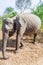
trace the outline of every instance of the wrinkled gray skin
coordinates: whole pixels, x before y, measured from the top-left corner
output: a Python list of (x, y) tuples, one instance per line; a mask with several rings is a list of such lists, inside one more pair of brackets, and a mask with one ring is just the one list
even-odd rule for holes
[(28, 31), (28, 35), (33, 34), (34, 36), (33, 43), (35, 43), (35, 39), (37, 34), (39, 30), (41, 25), (41, 21), (38, 16), (31, 14), (27, 13), (23, 13), (21, 14), (20, 14), (17, 16), (10, 19), (10, 18), (5, 19), (3, 20), (3, 24), (2, 28), (3, 36), (2, 49), (3, 58), (5, 59), (9, 58), (6, 56), (6, 49), (7, 41), (11, 35), (12, 36), (15, 32), (17, 33), (16, 38), (16, 47), (15, 52), (17, 52), (19, 48), (20, 43), (22, 45), (20, 47), (24, 46), (23, 45), (21, 40), (24, 34), (26, 34)]

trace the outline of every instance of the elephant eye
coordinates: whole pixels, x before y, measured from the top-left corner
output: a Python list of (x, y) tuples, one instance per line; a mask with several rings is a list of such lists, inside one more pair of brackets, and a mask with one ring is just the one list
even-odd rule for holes
[(11, 24), (13, 24), (13, 22), (8, 22)]
[(7, 20), (5, 23), (6, 24), (8, 24)]
[(10, 24), (12, 24), (11, 21)]

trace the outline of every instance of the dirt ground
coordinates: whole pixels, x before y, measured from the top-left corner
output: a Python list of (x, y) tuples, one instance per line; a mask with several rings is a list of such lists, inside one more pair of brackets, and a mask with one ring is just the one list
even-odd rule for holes
[(35, 44), (32, 44), (33, 36), (29, 37), (28, 35), (23, 37), (23, 43), (24, 47), (21, 49), (19, 49), (19, 52), (15, 54), (14, 52), (15, 48), (16, 38), (15, 40), (15, 35), (10, 38), (7, 45), (7, 54), (9, 57), (9, 59), (5, 60), (2, 58), (2, 48), (1, 50), (2, 46), (2, 31), (0, 31), (0, 65), (43, 65), (43, 30), (40, 30), (42, 31), (38, 34)]

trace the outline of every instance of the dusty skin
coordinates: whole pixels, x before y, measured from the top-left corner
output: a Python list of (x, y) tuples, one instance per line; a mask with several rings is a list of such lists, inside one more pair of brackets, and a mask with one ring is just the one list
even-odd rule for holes
[(7, 50), (6, 48), (7, 52), (6, 54), (9, 56), (9, 59), (5, 60), (3, 59), (2, 54), (2, 48), (1, 50), (2, 46), (2, 31), (0, 31), (0, 65), (43, 65), (43, 30), (41, 30), (41, 31), (38, 35), (36, 41), (36, 43), (34, 44), (32, 44), (33, 36), (29, 37), (28, 35), (23, 37), (23, 43), (24, 47), (23, 48), (19, 50), (19, 52), (15, 54), (14, 52), (15, 48), (15, 42), (16, 44), (15, 40), (16, 38), (15, 39), (16, 36), (15, 35), (10, 38), (7, 45)]

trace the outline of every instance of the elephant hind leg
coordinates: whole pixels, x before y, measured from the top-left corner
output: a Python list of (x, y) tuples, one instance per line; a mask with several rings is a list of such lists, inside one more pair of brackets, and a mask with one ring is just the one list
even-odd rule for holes
[(36, 32), (34, 35), (33, 43), (35, 43), (36, 38), (37, 34)]

